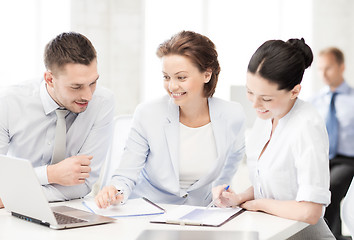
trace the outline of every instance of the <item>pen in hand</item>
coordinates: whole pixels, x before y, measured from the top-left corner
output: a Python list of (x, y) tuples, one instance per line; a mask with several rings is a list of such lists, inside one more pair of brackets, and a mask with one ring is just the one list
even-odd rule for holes
[[(116, 197), (119, 195), (123, 195), (123, 191), (119, 190), (117, 190), (117, 193), (113, 196)], [(110, 199), (108, 199), (109, 204), (112, 200)]]
[[(219, 197), (214, 199), (206, 208), (207, 209), (208, 209), (215, 204), (215, 203), (220, 197), (219, 195)], [(229, 185), (225, 187), (223, 191), (227, 191), (228, 190), (230, 186)]]

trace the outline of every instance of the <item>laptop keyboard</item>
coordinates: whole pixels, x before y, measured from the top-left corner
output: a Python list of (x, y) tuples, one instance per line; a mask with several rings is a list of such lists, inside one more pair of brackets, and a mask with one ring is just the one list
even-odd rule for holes
[(54, 212), (55, 217), (59, 225), (60, 224), (70, 224), (75, 223), (88, 222), (85, 220), (81, 219), (74, 217), (73, 217), (66, 215), (60, 213)]

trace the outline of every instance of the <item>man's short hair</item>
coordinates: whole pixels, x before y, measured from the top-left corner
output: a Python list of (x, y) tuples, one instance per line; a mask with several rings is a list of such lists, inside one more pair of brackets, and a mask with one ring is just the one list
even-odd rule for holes
[(53, 39), (46, 45), (44, 53), (44, 62), (46, 69), (51, 71), (60, 70), (68, 63), (74, 63), (88, 65), (96, 58), (96, 51), (89, 39), (83, 35), (79, 33), (73, 32), (65, 32), (60, 34)]
[(338, 65), (340, 65), (344, 63), (344, 55), (342, 51), (338, 48), (334, 47), (329, 47), (327, 48), (326, 48), (320, 51), (319, 55), (332, 54), (335, 58)]

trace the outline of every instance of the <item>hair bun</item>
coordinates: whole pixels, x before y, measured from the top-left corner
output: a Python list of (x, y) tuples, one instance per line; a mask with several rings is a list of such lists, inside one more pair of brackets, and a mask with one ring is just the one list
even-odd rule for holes
[(289, 39), (287, 42), (297, 49), (301, 53), (304, 58), (305, 68), (307, 68), (310, 66), (311, 66), (313, 59), (313, 54), (311, 49), (305, 42), (304, 38), (300, 38), (302, 39)]

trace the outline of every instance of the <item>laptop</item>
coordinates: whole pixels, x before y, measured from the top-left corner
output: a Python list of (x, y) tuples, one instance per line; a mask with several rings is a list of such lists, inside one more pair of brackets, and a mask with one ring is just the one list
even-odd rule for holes
[(115, 221), (115, 219), (98, 215), (88, 212), (66, 206), (50, 206), (37, 177), (30, 161), (23, 159), (0, 155), (0, 197), (7, 211), (11, 212), (12, 215), (21, 219), (36, 223), (55, 229), (61, 229), (79, 227), (107, 223)]
[(187, 230), (162, 230), (151, 229), (145, 230), (138, 236), (137, 240), (236, 240), (234, 239), (241, 240), (258, 240), (259, 236), (258, 232), (252, 231), (216, 231), (194, 230), (189, 231)]

